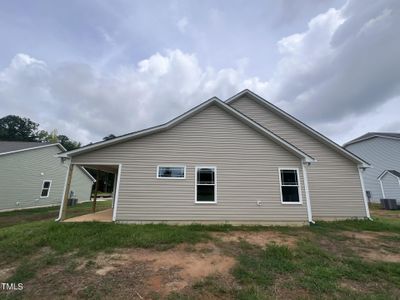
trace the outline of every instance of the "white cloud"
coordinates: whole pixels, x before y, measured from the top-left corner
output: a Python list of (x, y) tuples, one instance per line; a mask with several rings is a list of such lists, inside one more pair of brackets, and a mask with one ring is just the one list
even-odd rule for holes
[[(393, 98), (400, 93), (400, 61), (397, 56), (400, 51), (400, 41), (396, 35), (400, 26), (400, 3), (396, 1), (350, 1), (340, 9), (330, 9), (326, 12), (315, 17), (308, 23), (308, 29), (303, 32), (294, 34), (280, 40), (278, 44), (279, 50), (282, 56), (279, 61), (277, 69), (271, 79), (267, 96), (277, 102), (300, 118), (317, 126), (345, 121), (349, 118), (353, 119), (369, 112)], [(351, 122), (347, 125), (352, 126)]]
[[(312, 126), (338, 141), (342, 142), (364, 132), (388, 129), (400, 130), (397, 114), (392, 113), (400, 110), (400, 70), (398, 29), (400, 25), (400, 2), (392, 0), (372, 1), (349, 1), (340, 9), (331, 8), (309, 20), (306, 30), (283, 37), (276, 45), (280, 55), (273, 75), (268, 80), (246, 75), (248, 66), (255, 63), (264, 66), (262, 57), (255, 62), (253, 57), (242, 53), (235, 67), (216, 68), (202, 65), (195, 53), (187, 53), (177, 50), (158, 52), (131, 65), (123, 65), (120, 69), (106, 73), (98, 70), (111, 59), (126, 48), (118, 44), (96, 70), (90, 65), (79, 63), (70, 63), (54, 66), (49, 62), (23, 54), (17, 54), (7, 67), (0, 71), (0, 115), (15, 114), (29, 117), (49, 130), (54, 128), (84, 143), (97, 140), (110, 133), (120, 134), (161, 123), (181, 113), (195, 105), (213, 96), (227, 98), (243, 88), (248, 88), (272, 101)], [(187, 17), (183, 17), (175, 24), (183, 34), (189, 25)], [(221, 20), (221, 16), (214, 20), (213, 16), (222, 13), (218, 10), (211, 10), (211, 21)], [(111, 36), (104, 35), (105, 40), (111, 42)], [(256, 37), (262, 39), (262, 34)]]
[(178, 30), (182, 33), (185, 33), (188, 25), (188, 21), (187, 17), (184, 17), (180, 19), (177, 23)]
[(106, 74), (96, 72), (89, 65), (70, 63), (51, 68), (44, 62), (31, 57), (26, 54), (18, 54), (6, 69), (0, 72), (0, 113), (3, 115), (11, 113), (29, 117), (48, 130), (57, 128), (60, 133), (64, 133), (85, 143), (98, 140), (110, 133), (121, 134), (164, 122), (197, 104), (215, 95), (225, 98), (244, 88), (250, 88), (256, 92), (263, 92), (269, 84), (256, 77), (250, 78), (245, 76), (242, 68), (233, 68), (217, 70), (210, 67), (202, 68), (194, 54), (188, 54), (178, 50), (171, 50), (163, 54), (157, 53), (137, 63), (137, 67), (125, 67), (115, 72)]

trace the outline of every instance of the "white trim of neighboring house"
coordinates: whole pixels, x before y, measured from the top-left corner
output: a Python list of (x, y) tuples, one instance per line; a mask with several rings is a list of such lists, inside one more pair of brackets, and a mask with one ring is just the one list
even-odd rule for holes
[(273, 104), (247, 89), (246, 89), (231, 97), (225, 101), (228, 105), (231, 103), (245, 95), (247, 95), (251, 97), (261, 104), (269, 108), (275, 112), (296, 124), (305, 131), (318, 138), (322, 142), (337, 150), (337, 152), (345, 156), (358, 164), (361, 164), (364, 168), (371, 167), (368, 163), (334, 142), (320, 133), (299, 120), (289, 114)]
[(159, 126), (149, 128), (144, 130), (131, 133), (108, 140), (89, 145), (73, 150), (58, 154), (58, 157), (72, 157), (75, 155), (87, 152), (96, 149), (133, 139), (170, 129), (174, 126), (187, 119), (198, 112), (214, 104), (232, 115), (268, 138), (272, 140), (298, 157), (308, 162), (316, 162), (316, 159), (307, 154), (269, 130), (263, 127), (243, 114), (228, 105), (216, 97), (213, 97), (192, 109), (172, 120)]
[[(198, 165), (200, 166), (195, 166), (195, 182), (194, 180), (195, 186), (195, 191), (194, 189), (195, 195), (195, 199), (194, 203), (197, 204), (205, 205), (209, 204), (213, 205), (218, 203), (217, 188), (217, 168), (216, 166), (212, 166)], [(213, 202), (209, 201), (197, 201), (197, 170), (202, 168), (213, 168), (214, 170), (214, 200)]]
[(385, 175), (388, 174), (392, 175), (394, 177), (398, 180), (399, 186), (400, 188), (400, 177), (399, 177), (394, 174), (389, 171), (391, 170), (385, 170), (382, 174), (378, 176), (378, 180), (380, 184), (382, 194), (383, 198), (386, 198), (385, 194), (382, 180)]
[(359, 139), (355, 139), (344, 144), (343, 143), (343, 147), (346, 147), (353, 144), (367, 140), (374, 138), (382, 138), (396, 140), (400, 140), (400, 138), (391, 136), (387, 136), (379, 134), (375, 134), (373, 135)]
[(59, 143), (54, 143), (52, 144), (47, 144), (40, 146), (33, 147), (16, 150), (0, 153), (0, 156), (11, 154), (28, 151), (33, 150), (40, 149), (53, 146), (57, 146), (61, 149), (65, 151), (67, 150)]
[[(279, 186), (280, 194), (281, 204), (286, 205), (301, 205), (303, 204), (302, 197), (302, 192), (300, 176), (299, 168), (295, 167), (279, 167), (278, 170), (279, 182)], [(297, 177), (298, 185), (297, 183), (298, 192), (299, 202), (284, 202), (283, 200), (282, 189), (281, 170), (295, 170), (297, 173)]]

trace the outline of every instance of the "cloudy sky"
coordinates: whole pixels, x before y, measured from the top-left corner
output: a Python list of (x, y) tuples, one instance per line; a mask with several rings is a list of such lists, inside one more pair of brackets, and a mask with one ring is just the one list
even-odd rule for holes
[(244, 88), (249, 88), (323, 133), (337, 142), (342, 143), (367, 131), (400, 131), (400, 0), (319, 1), (310, 0), (252, 1), (223, 0), (219, 1), (78, 1), (17, 1), (0, 2), (0, 117), (10, 114), (31, 118), (47, 130), (55, 129), (83, 143), (94, 142), (111, 133), (118, 135), (164, 122), (213, 96), (226, 99)]

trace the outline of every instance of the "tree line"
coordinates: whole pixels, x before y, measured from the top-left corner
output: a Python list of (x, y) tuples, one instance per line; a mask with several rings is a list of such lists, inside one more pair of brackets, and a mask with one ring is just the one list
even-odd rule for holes
[(39, 129), (39, 124), (27, 118), (20, 117), (15, 115), (9, 115), (0, 119), (0, 140), (7, 141), (23, 141), (40, 142), (59, 143), (68, 150), (72, 150), (80, 147), (82, 143), (70, 139), (67, 135), (59, 134), (55, 128), (53, 131), (49, 132)]

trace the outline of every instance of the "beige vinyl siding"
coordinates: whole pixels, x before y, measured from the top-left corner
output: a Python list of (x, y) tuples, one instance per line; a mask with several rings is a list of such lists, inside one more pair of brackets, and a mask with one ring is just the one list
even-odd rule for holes
[[(301, 181), (303, 205), (281, 205), (278, 167), (296, 167), (300, 169), (299, 175), (302, 180), (300, 160), (283, 148), (242, 123), (223, 110), (213, 105), (169, 130), (72, 157), (72, 163), (109, 163), (122, 164), (118, 205), (116, 220), (121, 221), (191, 221), (272, 222), (276, 221), (291, 222), (307, 222), (307, 217), (303, 182)], [(217, 204), (195, 204), (195, 170), (195, 166), (216, 166)], [(186, 179), (156, 179), (157, 165), (186, 165)], [(262, 201), (262, 205), (257, 207), (257, 201)]]
[[(18, 209), (22, 208), (55, 205), (60, 204), (64, 186), (67, 168), (59, 158), (54, 157), (61, 150), (56, 145), (47, 147), (0, 156), (0, 210)], [(80, 200), (87, 200), (89, 199), (92, 182), (80, 169), (75, 174), (72, 184), (72, 188), (76, 193)], [(40, 198), (43, 180), (52, 180), (49, 196), (45, 198)]]
[(364, 204), (360, 179), (357, 165), (334, 150), (281, 117), (264, 106), (250, 99), (243, 97), (233, 102), (232, 106), (265, 127), (315, 158), (317, 162), (311, 165), (308, 169), (309, 188), (312, 207), (312, 212), (315, 219), (322, 219), (354, 217), (365, 217), (366, 213)]

